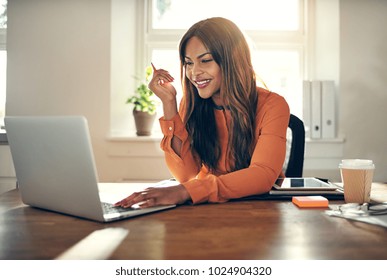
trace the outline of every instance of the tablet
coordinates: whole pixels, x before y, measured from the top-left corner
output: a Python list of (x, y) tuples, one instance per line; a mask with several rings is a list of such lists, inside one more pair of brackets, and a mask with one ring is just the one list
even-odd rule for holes
[(306, 177), (304, 178), (278, 178), (273, 187), (275, 190), (288, 191), (298, 191), (307, 190), (314, 191), (329, 190), (333, 191), (339, 188), (335, 185), (328, 183), (317, 178), (311, 177)]

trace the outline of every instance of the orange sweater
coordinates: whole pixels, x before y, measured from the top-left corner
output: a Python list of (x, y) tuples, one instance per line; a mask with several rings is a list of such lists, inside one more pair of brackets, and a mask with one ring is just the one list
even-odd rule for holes
[[(221, 144), (221, 154), (219, 170), (216, 174), (212, 174), (203, 166), (199, 166), (193, 156), (190, 145), (190, 138), (179, 113), (171, 120), (167, 121), (161, 118), (160, 123), (164, 137), (160, 145), (164, 152), (167, 165), (172, 174), (188, 191), (194, 204), (205, 202), (224, 202), (230, 199), (268, 192), (277, 178), (281, 175), (286, 151), (286, 133), (290, 114), (288, 105), (284, 98), (277, 94), (258, 87), (258, 106), (256, 120), (256, 144), (249, 167), (244, 169), (228, 173), (226, 168), (227, 164), (226, 151), (228, 140), (228, 130), (227, 125), (230, 119), (230, 111), (214, 109), (217, 127)], [(170, 145), (173, 136), (178, 137), (182, 142), (181, 158), (176, 154)]]

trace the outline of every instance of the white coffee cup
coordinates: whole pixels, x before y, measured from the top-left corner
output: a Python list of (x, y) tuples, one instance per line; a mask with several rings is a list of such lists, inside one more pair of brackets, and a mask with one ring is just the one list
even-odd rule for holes
[(341, 171), (341, 175), (342, 181), (344, 185), (344, 197), (346, 203), (364, 203), (370, 201), (371, 188), (375, 166), (372, 160), (360, 159), (345, 159), (338, 165)]

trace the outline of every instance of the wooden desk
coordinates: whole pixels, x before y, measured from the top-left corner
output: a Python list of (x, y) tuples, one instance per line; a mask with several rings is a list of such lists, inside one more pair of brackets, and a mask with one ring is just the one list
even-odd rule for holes
[[(387, 259), (387, 230), (381, 227), (327, 216), (323, 214), (324, 209), (299, 209), (289, 201), (240, 201), (221, 204), (206, 204), (195, 206), (180, 206), (174, 209), (109, 224), (103, 224), (32, 208), (22, 204), (17, 190), (12, 190), (0, 195), (0, 259), (52, 259), (82, 239), (95, 230), (110, 227), (122, 227), (130, 230), (129, 234), (113, 254), (111, 259), (264, 259), (268, 260), (293, 259)], [(374, 200), (387, 194), (387, 185), (374, 183), (372, 193)]]

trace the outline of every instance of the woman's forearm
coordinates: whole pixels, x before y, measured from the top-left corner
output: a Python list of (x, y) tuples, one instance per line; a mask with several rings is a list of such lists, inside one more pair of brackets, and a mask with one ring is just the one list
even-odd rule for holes
[[(163, 102), (163, 106), (164, 118), (166, 120), (171, 120), (178, 112), (177, 108), (177, 104), (176, 99), (175, 99), (168, 102)], [(172, 137), (171, 146), (172, 148), (178, 156), (181, 156), (181, 150), (182, 142), (178, 137), (174, 136)]]

